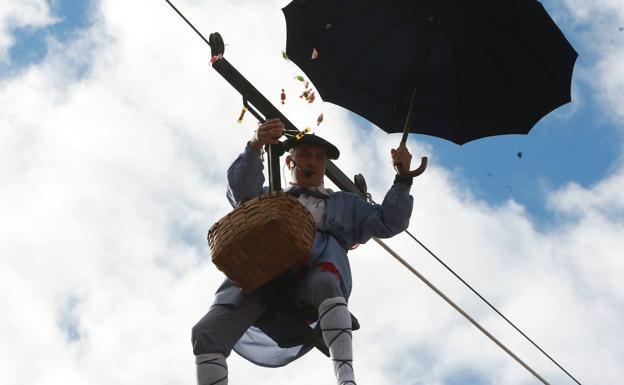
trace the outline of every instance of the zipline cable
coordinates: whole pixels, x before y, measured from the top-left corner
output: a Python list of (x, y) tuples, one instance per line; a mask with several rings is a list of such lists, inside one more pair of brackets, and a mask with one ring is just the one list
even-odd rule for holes
[(545, 385), (550, 385), (548, 382), (516, 355), (508, 348), (489, 332), (449, 298), (414, 268), (389, 247), (386, 243), (377, 238), (373, 238), (376, 242), (396, 259), (415, 275), (437, 294), (469, 321), (497, 345), (502, 349), (516, 361), (526, 369)]
[(426, 246), (407, 230), (405, 232), (416, 242), (432, 256), (467, 287), (501, 317), (536, 348), (565, 373), (574, 381), (579, 385), (583, 385), (565, 369), (537, 344), (511, 321), (486, 299), (469, 284)]
[[(433, 257), (453, 275), (468, 288), (479, 298), (510, 325), (527, 340), (544, 355), (568, 376), (579, 385), (583, 385), (536, 343), (501, 312), (467, 282), (423, 243), (414, 236), (409, 230), (403, 231), (406, 233), (417, 243)], [(367, 194), (366, 197), (371, 203), (375, 203), (370, 194)], [(399, 261), (405, 265), (407, 263), (402, 260)], [(405, 266), (412, 270), (411, 266)]]
[(175, 11), (203, 40), (210, 46), (212, 47), (212, 46), (208, 40), (202, 35), (200, 31), (196, 29), (192, 23), (168, 0), (165, 0)]

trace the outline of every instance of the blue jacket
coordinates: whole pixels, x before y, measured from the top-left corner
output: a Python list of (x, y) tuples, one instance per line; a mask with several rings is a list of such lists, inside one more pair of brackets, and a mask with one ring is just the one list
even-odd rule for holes
[[(389, 238), (407, 229), (413, 206), (413, 199), (409, 192), (410, 186), (402, 183), (394, 183), (386, 195), (381, 205), (369, 203), (356, 194), (342, 191), (331, 193), (327, 201), (325, 223), (321, 226), (321, 230), (316, 232), (308, 264), (312, 266), (320, 262), (331, 262), (340, 273), (342, 290), (345, 298), (349, 298), (352, 287), (352, 278), (347, 253), (354, 244), (363, 244), (372, 237)], [(259, 152), (247, 145), (244, 151), (233, 163), (227, 171), (228, 183), (227, 197), (233, 207), (238, 207), (242, 202), (268, 191), (264, 184), (263, 165)], [(283, 366), (309, 351), (312, 347), (304, 345), (293, 348), (282, 349), (257, 327), (252, 326), (235, 346), (234, 350), (245, 358), (259, 365), (271, 367)], [(227, 305), (238, 306), (244, 297), (243, 293), (227, 278), (218, 289), (213, 305)]]

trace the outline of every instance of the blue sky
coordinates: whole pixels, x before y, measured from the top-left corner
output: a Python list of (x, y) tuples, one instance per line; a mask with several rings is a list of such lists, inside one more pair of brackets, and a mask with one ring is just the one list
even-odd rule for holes
[[(7, 384), (24, 383), (20, 374), (28, 364), (36, 385), (68, 377), (67, 384), (191, 383), (193, 366), (188, 343), (189, 328), (204, 313), (222, 276), (210, 263), (204, 231), (230, 209), (224, 197), (224, 171), (256, 125), (249, 116), (241, 127), (234, 124), (240, 110), (240, 97), (207, 65), (206, 48), (162, 1), (142, 0), (68, 1), (48, 1), (57, 23), (40, 28), (24, 27), (11, 29), (16, 42), (10, 49), (10, 62), (0, 64), (0, 208), (5, 220), (0, 223), (0, 303), (8, 303), (8, 321), (0, 317), (0, 325), (11, 354), (9, 365)], [(609, 0), (549, 0), (544, 2), (580, 55), (575, 72), (574, 101), (541, 120), (527, 136), (493, 137), (459, 146), (443, 140), (413, 135), (410, 140), (432, 145), (431, 170), (414, 184), (415, 208), (410, 229), (484, 294), (582, 379), (616, 385), (622, 377), (620, 334), (624, 293), (620, 246), (624, 227), (621, 174), (622, 130), (603, 80), (591, 71), (606, 58), (592, 32), (601, 27), (610, 32), (604, 39), (624, 40), (624, 27), (604, 17), (582, 19), (570, 6), (616, 10)], [(381, 384), (391, 381), (418, 384), (472, 385), (533, 383), (526, 373), (399, 266), (381, 261), (381, 251), (369, 243), (350, 254), (357, 283), (350, 303), (364, 326), (358, 335), (361, 370)], [(286, 79), (291, 82), (294, 64), (281, 60), (282, 15), (278, 8), (287, 1), (179, 0), (204, 33), (219, 29), (226, 38), (228, 59), (263, 91)], [(399, 136), (358, 136), (362, 129), (376, 130), (354, 115), (344, 116), (331, 109), (319, 134), (328, 133), (345, 146), (341, 166), (368, 175), (393, 172), (386, 157), (389, 147), (398, 144)], [(475, 299), (409, 241), (399, 236), (388, 241), (475, 315), (508, 341), (515, 337), (471, 301)], [(266, 372), (232, 357), (233, 376), (269, 384), (296, 378), (306, 385), (332, 378), (324, 357), (310, 356), (283, 371)], [(61, 76), (86, 47), (93, 51), (84, 59), (95, 68), (84, 76)], [(532, 350), (520, 348), (522, 355), (563, 384), (560, 372)], [(289, 104), (286, 115), (303, 121), (304, 109)], [(51, 364), (32, 362), (44, 345)], [(363, 142), (374, 148), (368, 154), (348, 154)], [(145, 356), (167, 363), (145, 371)], [(508, 203), (511, 198), (525, 208), (529, 216)], [(554, 197), (560, 205), (551, 210), (545, 202)], [(386, 188), (370, 177), (368, 187)], [(412, 358), (411, 366), (393, 357)], [(478, 201), (464, 198), (469, 190)], [(566, 189), (571, 182), (584, 188)], [(385, 314), (400, 315), (389, 322)], [(624, 73), (615, 65), (613, 74)], [(119, 369), (99, 371), (102, 366)]]
[(89, 9), (92, 4), (92, 0), (56, 0), (50, 3), (51, 14), (59, 21), (43, 28), (35, 28), (30, 26), (20, 27), (14, 27), (11, 32), (15, 39), (15, 44), (9, 49), (10, 61), (9, 65), (0, 63), (0, 76), (6, 76), (11, 73), (18, 71), (30, 65), (39, 63), (44, 59), (47, 52), (47, 46), (46, 39), (52, 38), (62, 43), (66, 42), (74, 38), (76, 33), (87, 27), (91, 24)]

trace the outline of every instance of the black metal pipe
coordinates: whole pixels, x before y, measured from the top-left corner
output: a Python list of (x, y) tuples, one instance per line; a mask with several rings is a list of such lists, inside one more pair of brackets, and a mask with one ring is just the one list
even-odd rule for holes
[[(300, 130), (284, 115), (263, 95), (237, 70), (224, 58), (218, 58), (212, 63), (213, 68), (231, 85), (242, 95), (244, 99), (263, 115), (267, 119), (279, 118), (284, 123), (286, 130), (300, 132)], [(327, 177), (339, 188), (344, 191), (347, 191), (363, 195), (352, 180), (348, 177), (332, 162), (328, 160), (326, 171)], [(280, 183), (279, 157), (284, 153), (283, 147), (281, 145), (275, 145), (273, 150), (269, 149), (269, 182), (274, 181), (274, 185), (271, 189)], [(271, 161), (272, 155), (277, 157), (275, 161)]]

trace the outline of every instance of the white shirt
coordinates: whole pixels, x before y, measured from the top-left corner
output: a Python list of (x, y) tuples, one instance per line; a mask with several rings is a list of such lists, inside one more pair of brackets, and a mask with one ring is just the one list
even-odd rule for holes
[[(326, 199), (322, 199), (314, 197), (309, 196), (303, 192), (297, 199), (302, 205), (308, 209), (312, 215), (317, 226), (317, 228), (321, 228), (324, 223), (326, 215)], [(314, 190), (319, 192), (325, 195), (329, 195), (332, 191), (328, 189), (325, 189), (322, 182), (320, 186), (314, 187), (310, 187), (309, 190)], [(286, 192), (297, 185), (292, 185), (284, 191)]]

